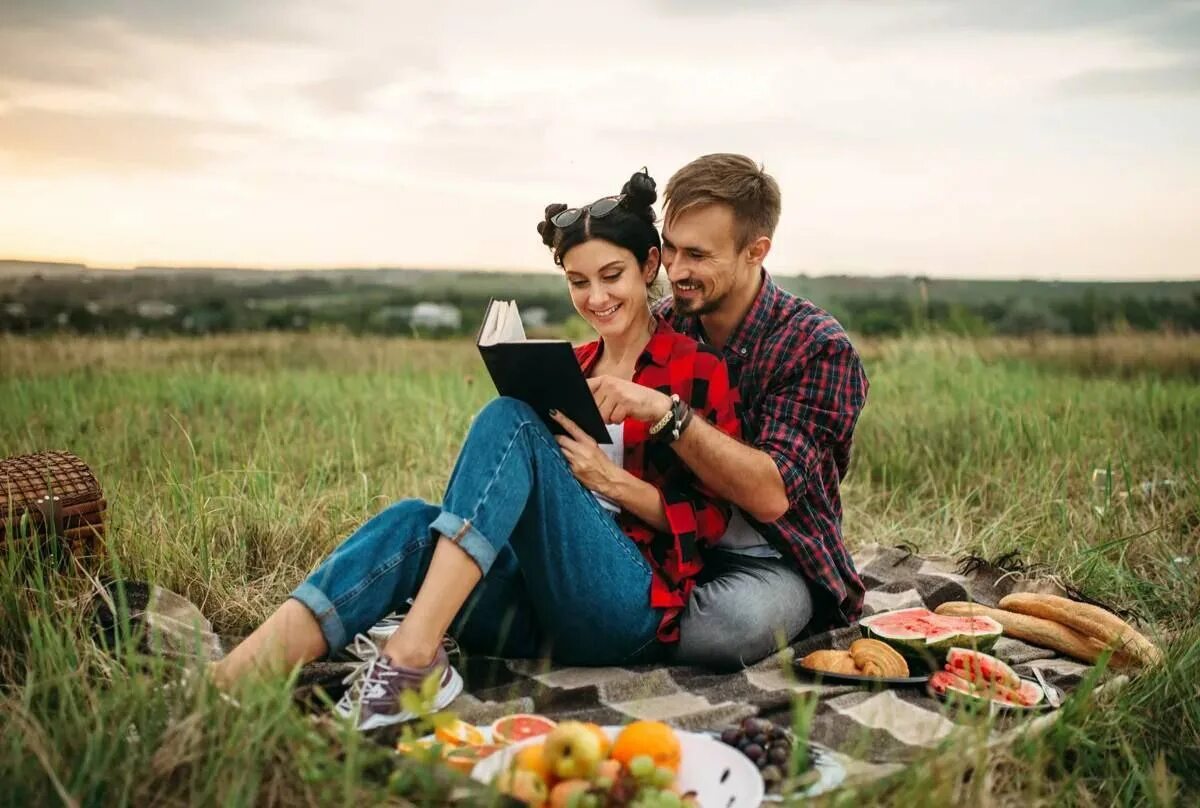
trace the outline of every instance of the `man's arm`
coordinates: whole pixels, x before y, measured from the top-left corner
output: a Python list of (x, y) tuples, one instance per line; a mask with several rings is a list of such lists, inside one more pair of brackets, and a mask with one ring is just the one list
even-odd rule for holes
[(857, 354), (846, 338), (818, 342), (806, 356), (797, 358), (764, 395), (756, 434), (743, 436), (754, 446), (740, 444), (695, 419), (674, 446), (678, 454), (700, 479), (759, 521), (768, 523), (783, 516), (793, 504), (803, 501), (810, 478), (820, 473), (821, 453), (827, 445), (849, 441), (866, 398), (867, 381)]
[(733, 503), (760, 522), (769, 523), (783, 516), (789, 510), (789, 502), (783, 479), (772, 457), (765, 452), (742, 443), (717, 429), (702, 419), (693, 418), (688, 427), (672, 447), (694, 474), (719, 497)]

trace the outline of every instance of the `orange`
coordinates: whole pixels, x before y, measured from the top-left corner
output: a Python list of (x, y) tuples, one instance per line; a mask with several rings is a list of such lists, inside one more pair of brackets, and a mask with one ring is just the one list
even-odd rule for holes
[(624, 728), (613, 743), (610, 756), (627, 767), (633, 758), (644, 755), (654, 760), (655, 765), (678, 773), (681, 757), (681, 748), (678, 738), (670, 727), (659, 721), (635, 721)]
[(520, 749), (516, 754), (513, 765), (518, 769), (531, 771), (537, 774), (548, 784), (553, 784), (555, 780), (550, 767), (544, 756), (544, 744), (538, 743)]
[(481, 745), (485, 743), (485, 738), (481, 731), (476, 727), (460, 720), (456, 720), (445, 726), (440, 726), (435, 729), (435, 735), (436, 739), (451, 746), (468, 746)]

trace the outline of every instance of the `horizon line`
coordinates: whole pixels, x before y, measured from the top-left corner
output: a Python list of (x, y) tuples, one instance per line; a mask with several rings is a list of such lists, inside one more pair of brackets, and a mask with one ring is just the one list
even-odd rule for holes
[[(115, 265), (96, 265), (80, 260), (15, 257), (0, 257), (0, 265), (27, 264), (104, 272), (170, 271), (215, 272), (361, 272), (386, 271), (485, 273), (508, 274), (535, 274), (546, 275), (562, 271), (557, 268), (540, 268), (495, 266), (487, 267), (391, 265), (314, 265), (301, 266), (279, 265), (206, 264), (178, 264), (158, 263)], [(908, 270), (877, 270), (848, 268), (820, 270), (789, 268), (766, 268), (773, 276), (815, 278), (857, 278), (879, 280), (900, 278), (914, 280), (974, 282), (1100, 283), (1126, 284), (1131, 283), (1174, 284), (1200, 283), (1200, 274), (1194, 277), (1126, 277), (1074, 276), (1068, 277), (1049, 275), (1040, 277), (1028, 275), (970, 277), (959, 275), (932, 274)]]

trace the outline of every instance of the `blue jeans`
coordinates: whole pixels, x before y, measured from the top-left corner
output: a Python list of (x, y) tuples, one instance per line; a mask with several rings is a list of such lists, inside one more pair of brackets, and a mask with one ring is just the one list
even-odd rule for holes
[(498, 398), (484, 407), (473, 421), (454, 468), (441, 507), (413, 499), (395, 503), (374, 517), (343, 542), (292, 595), (315, 614), (330, 650), (338, 650), (389, 612), (402, 607), (422, 585), (436, 543), (443, 537), (455, 543), (476, 562), (484, 575), (451, 627), (451, 633), (466, 651), (515, 658), (550, 656), (561, 663), (584, 665), (605, 665), (654, 660), (662, 649), (655, 636), (662, 612), (648, 605), (652, 571), (647, 561), (590, 492), (575, 479), (548, 429), (530, 407), (514, 399)]

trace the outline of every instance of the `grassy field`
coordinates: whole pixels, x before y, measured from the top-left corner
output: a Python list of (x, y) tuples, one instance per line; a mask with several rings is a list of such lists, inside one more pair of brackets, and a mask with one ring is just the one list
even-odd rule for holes
[[(832, 797), (833, 804), (1186, 805), (1200, 801), (1200, 508), (1200, 337), (1167, 336), (1038, 341), (912, 339), (862, 344), (872, 387), (845, 490), (847, 539), (853, 545), (906, 543), (923, 552), (977, 553), (991, 558), (1014, 549), (1093, 597), (1136, 609), (1169, 636), (1169, 663), (1117, 690), (1102, 707), (1086, 701), (1068, 707), (1047, 734), (985, 758), (952, 753), (886, 784)], [(339, 539), (388, 502), (407, 496), (438, 498), (469, 417), (493, 392), (471, 344), (267, 334), (230, 337), (129, 341), (0, 339), (0, 455), (68, 447), (95, 467), (110, 503), (110, 548), (123, 576), (154, 581), (192, 598), (222, 632), (243, 633), (266, 614)], [(340, 804), (365, 801), (439, 804), (444, 796), (426, 772), (391, 778), (388, 753), (333, 725), (315, 725), (291, 708), (284, 686), (254, 689), (234, 708), (203, 687), (163, 691), (176, 672), (153, 657), (101, 654), (85, 638), (86, 582), (63, 578), (8, 551), (0, 561), (0, 800), (14, 804)]]

